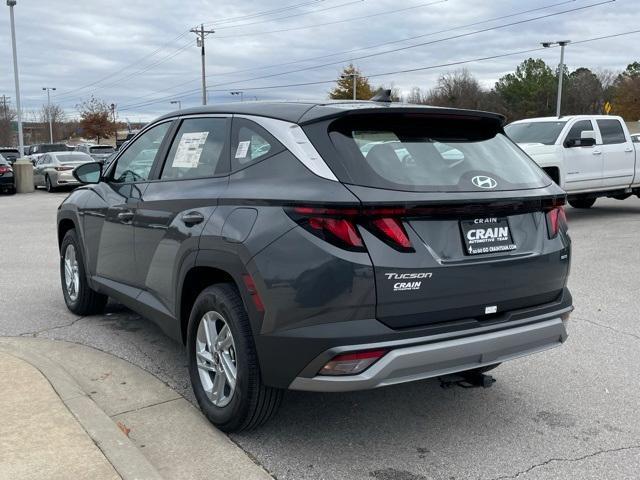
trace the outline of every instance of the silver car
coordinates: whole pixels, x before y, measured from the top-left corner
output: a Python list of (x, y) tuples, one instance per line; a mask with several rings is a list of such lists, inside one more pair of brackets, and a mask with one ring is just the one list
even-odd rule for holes
[(95, 161), (103, 163), (105, 160), (115, 152), (114, 146), (104, 145), (81, 144), (76, 146), (76, 150), (87, 154), (91, 156)]
[(85, 163), (94, 162), (93, 158), (85, 153), (68, 151), (69, 152), (55, 152), (43, 154), (37, 161), (34, 170), (34, 184), (35, 188), (43, 186), (50, 192), (61, 186), (70, 186), (79, 184), (72, 174), (73, 170), (78, 166)]

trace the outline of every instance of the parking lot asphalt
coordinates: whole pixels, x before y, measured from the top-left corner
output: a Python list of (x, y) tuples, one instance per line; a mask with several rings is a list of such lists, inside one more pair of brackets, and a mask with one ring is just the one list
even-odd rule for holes
[[(373, 479), (377, 480), (474, 479), (636, 479), (640, 470), (640, 293), (640, 200), (634, 197), (623, 201), (600, 199), (592, 210), (567, 209), (574, 250), (570, 283), (576, 308), (571, 320), (569, 341), (559, 349), (507, 363), (493, 372), (497, 382), (491, 389), (442, 389), (437, 381), (426, 381), (349, 394), (287, 393), (279, 415), (259, 430), (233, 435), (232, 439), (278, 479)], [(92, 346), (125, 359), (149, 371), (192, 401), (183, 348), (164, 336), (153, 323), (112, 302), (103, 316), (77, 317), (66, 310), (60, 288), (55, 220), (56, 209), (66, 194), (35, 193), (0, 197), (0, 336), (32, 336), (60, 339)]]

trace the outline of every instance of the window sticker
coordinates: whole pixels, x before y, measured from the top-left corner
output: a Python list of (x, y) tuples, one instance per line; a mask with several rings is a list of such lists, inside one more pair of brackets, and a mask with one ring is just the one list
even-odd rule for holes
[(207, 138), (209, 133), (207, 130), (203, 132), (199, 132), (183, 133), (176, 151), (172, 164), (172, 168), (197, 168)]
[(243, 142), (239, 142), (235, 156), (236, 159), (246, 158), (247, 156), (251, 141), (241, 141)]

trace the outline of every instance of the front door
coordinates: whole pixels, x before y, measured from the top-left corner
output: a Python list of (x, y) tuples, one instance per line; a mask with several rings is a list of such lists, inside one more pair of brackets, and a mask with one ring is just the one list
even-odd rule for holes
[(150, 128), (135, 140), (115, 161), (106, 173), (106, 180), (95, 187), (97, 196), (93, 197), (84, 208), (85, 228), (86, 234), (96, 236), (94, 240), (98, 246), (93, 273), (102, 280), (106, 279), (130, 286), (135, 286), (136, 269), (134, 243), (134, 219), (136, 211), (143, 197), (155, 158), (159, 153), (165, 136), (172, 122), (165, 122)]
[(568, 191), (595, 189), (602, 187), (602, 180), (603, 158), (601, 146), (597, 145), (592, 147), (571, 147), (567, 145), (573, 140), (580, 140), (583, 131), (596, 131), (591, 120), (578, 120), (572, 125), (563, 141), (565, 173), (565, 186)]

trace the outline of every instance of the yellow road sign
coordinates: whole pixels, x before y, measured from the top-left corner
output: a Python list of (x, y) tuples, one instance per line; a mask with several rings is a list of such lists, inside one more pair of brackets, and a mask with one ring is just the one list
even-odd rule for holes
[(612, 108), (612, 106), (610, 102), (608, 100), (604, 105), (604, 111), (607, 115), (611, 112)]

